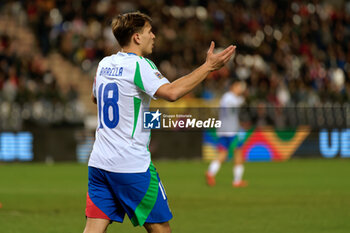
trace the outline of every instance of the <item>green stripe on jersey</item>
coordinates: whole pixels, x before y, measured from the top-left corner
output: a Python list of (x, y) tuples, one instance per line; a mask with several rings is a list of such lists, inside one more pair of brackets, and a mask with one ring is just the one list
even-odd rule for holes
[(138, 120), (139, 112), (141, 104), (141, 99), (137, 98), (138, 97), (133, 97), (134, 103), (134, 124), (132, 134), (132, 138), (133, 138), (137, 124)]
[(149, 60), (153, 65), (156, 70), (158, 70), (157, 67), (153, 62), (154, 61)]
[(139, 204), (136, 208), (134, 212), (134, 216), (132, 217), (131, 221), (134, 226), (139, 226), (137, 225), (143, 226), (148, 217), (152, 210), (156, 202), (158, 195), (158, 187), (159, 183), (157, 175), (157, 173), (152, 162), (151, 163), (149, 169), (151, 175), (150, 179), (150, 183), (147, 191), (145, 195)]
[(142, 90), (145, 91), (142, 80), (140, 72), (140, 67), (138, 62), (136, 62), (136, 67), (134, 77), (134, 84)]
[(147, 150), (150, 154), (151, 157), (151, 153), (149, 149), (149, 145), (151, 140), (151, 131), (150, 129), (149, 139), (147, 145)]
[(146, 58), (144, 59), (148, 62), (152, 69), (157, 69), (157, 68), (154, 63), (150, 60)]

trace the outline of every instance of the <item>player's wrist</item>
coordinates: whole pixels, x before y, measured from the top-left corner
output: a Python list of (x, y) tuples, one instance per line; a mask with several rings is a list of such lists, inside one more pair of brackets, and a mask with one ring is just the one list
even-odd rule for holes
[(212, 65), (211, 66), (207, 60), (202, 66), (207, 72), (211, 72), (215, 70), (215, 69)]

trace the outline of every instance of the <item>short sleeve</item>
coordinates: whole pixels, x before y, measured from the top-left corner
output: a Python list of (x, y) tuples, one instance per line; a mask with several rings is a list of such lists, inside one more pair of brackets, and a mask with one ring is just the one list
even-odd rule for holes
[(96, 71), (96, 74), (95, 75), (92, 89), (92, 93), (95, 98), (97, 97), (96, 90), (96, 80), (99, 67), (99, 65)]
[(244, 100), (242, 97), (235, 97), (230, 94), (225, 94), (221, 101), (221, 107), (234, 108), (239, 107), (243, 104)]
[(96, 76), (95, 76), (92, 89), (92, 93), (95, 98), (96, 98)]
[(154, 96), (159, 87), (165, 84), (169, 83), (169, 82), (160, 72), (154, 64), (153, 62), (148, 59), (144, 58), (141, 58), (140, 60), (136, 62), (136, 67), (135, 71), (134, 80), (135, 85), (143, 91), (148, 95), (154, 99), (156, 99), (155, 96)]

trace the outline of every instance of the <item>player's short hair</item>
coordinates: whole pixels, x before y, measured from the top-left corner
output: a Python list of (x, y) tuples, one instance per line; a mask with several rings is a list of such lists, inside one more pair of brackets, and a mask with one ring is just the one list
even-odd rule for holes
[(230, 78), (228, 82), (228, 86), (230, 87), (235, 84), (241, 83), (242, 81), (240, 79), (236, 78)]
[(133, 34), (141, 31), (144, 26), (146, 22), (151, 23), (152, 21), (151, 17), (145, 14), (138, 11), (136, 12), (127, 13), (123, 14), (120, 14), (112, 20), (111, 26), (112, 28), (113, 33), (118, 42), (121, 47), (125, 46), (129, 44), (132, 36)]

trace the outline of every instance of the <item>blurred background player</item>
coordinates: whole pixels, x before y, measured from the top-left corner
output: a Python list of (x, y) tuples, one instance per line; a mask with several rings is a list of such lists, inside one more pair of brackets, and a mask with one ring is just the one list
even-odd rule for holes
[(232, 184), (235, 187), (243, 187), (247, 185), (247, 182), (242, 180), (244, 169), (243, 165), (244, 161), (240, 148), (243, 144), (244, 132), (242, 133), (239, 118), (239, 108), (244, 102), (243, 93), (245, 92), (246, 86), (244, 82), (237, 80), (233, 80), (227, 92), (223, 95), (220, 101), (220, 115), (219, 117), (222, 122), (222, 126), (217, 131), (217, 136), (219, 137), (218, 144), (218, 153), (217, 158), (210, 163), (206, 176), (206, 181), (209, 186), (213, 186), (216, 184), (215, 177), (220, 168), (222, 163), (227, 159), (230, 150), (232, 150), (234, 158), (233, 176), (234, 178)]

